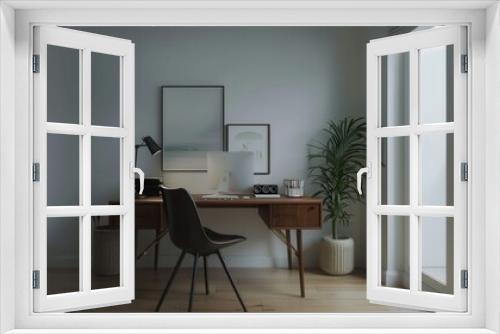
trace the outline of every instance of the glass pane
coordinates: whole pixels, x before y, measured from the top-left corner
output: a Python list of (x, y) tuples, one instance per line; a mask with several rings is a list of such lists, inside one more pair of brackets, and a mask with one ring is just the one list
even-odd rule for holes
[(454, 206), (454, 147), (453, 134), (434, 133), (420, 135), (421, 172), (420, 174), (421, 180), (421, 204), (423, 205)]
[(420, 74), (419, 78), (420, 94), (420, 123), (424, 124), (429, 123), (453, 122), (453, 102), (454, 96), (453, 85), (454, 81), (453, 74), (453, 45), (422, 49), (419, 51), (420, 63)]
[(77, 124), (80, 122), (80, 99), (79, 95), (80, 89), (80, 63), (79, 58), (80, 50), (50, 45), (47, 45), (47, 121), (52, 122), (70, 123)]
[(80, 205), (79, 192), (79, 159), (80, 155), (79, 151), (80, 143), (80, 136), (53, 134), (47, 134), (47, 206)]
[(449, 217), (422, 217), (421, 219), (422, 261), (422, 291), (442, 293), (449, 294), (453, 294), (453, 239), (453, 218)]
[(381, 106), (380, 127), (393, 126), (409, 125), (409, 111), (410, 107), (409, 100), (409, 52), (403, 53), (381, 56)]
[(91, 73), (91, 121), (92, 125), (110, 126), (117, 127), (121, 126), (120, 117), (120, 57), (116, 56), (97, 53), (92, 53), (91, 60), (91, 64), (92, 68)]
[(92, 205), (99, 205), (120, 204), (120, 176), (121, 170), (120, 161), (121, 151), (120, 138), (92, 137), (91, 142), (91, 170), (92, 186), (91, 199)]
[(92, 272), (91, 289), (97, 289), (115, 287), (120, 286), (120, 216), (92, 216)]
[(47, 218), (47, 294), (53, 294), (73, 292), (79, 291), (79, 227), (80, 217), (57, 217), (57, 218)]
[(409, 289), (409, 260), (410, 256), (409, 251), (410, 238), (409, 233), (409, 217), (405, 216), (381, 216), (381, 274), (381, 285), (387, 287), (392, 287), (396, 288)]
[(409, 205), (409, 137), (391, 137), (389, 138), (381, 138), (381, 164), (380, 168), (381, 174), (381, 205)]

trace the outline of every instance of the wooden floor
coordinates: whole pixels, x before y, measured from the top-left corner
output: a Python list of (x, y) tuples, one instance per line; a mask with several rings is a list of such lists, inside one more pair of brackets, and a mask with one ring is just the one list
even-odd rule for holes
[[(299, 287), (298, 274), (296, 270), (279, 269), (246, 269), (230, 268), (231, 273), (249, 312), (364, 312), (414, 312), (414, 311), (372, 304), (366, 300), (366, 283), (363, 273), (359, 272), (346, 276), (329, 276), (317, 271), (306, 271), (305, 277), (306, 285), (306, 298), (299, 297)], [(235, 295), (222, 269), (214, 268), (209, 268), (209, 278), (210, 292), (207, 296), (204, 291), (203, 270), (199, 267), (193, 305), (193, 312), (240, 312), (241, 310)], [(171, 269), (162, 268), (157, 271), (145, 269), (136, 271), (136, 299), (130, 304), (91, 310), (95, 312), (154, 312), (155, 307), (170, 273)], [(187, 308), (191, 270), (181, 268), (162, 307), (160, 312), (185, 312)]]

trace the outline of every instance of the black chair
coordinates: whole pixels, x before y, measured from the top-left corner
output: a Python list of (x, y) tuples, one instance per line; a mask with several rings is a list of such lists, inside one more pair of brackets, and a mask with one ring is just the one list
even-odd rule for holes
[(167, 222), (170, 238), (176, 247), (180, 248), (182, 252), (165, 287), (160, 299), (156, 307), (156, 312), (158, 312), (171, 285), (186, 253), (192, 254), (194, 258), (189, 299), (188, 311), (191, 313), (197, 264), (198, 257), (202, 256), (204, 261), (205, 291), (208, 295), (208, 281), (206, 257), (216, 253), (244, 311), (247, 311), (244, 304), (220, 253), (220, 249), (239, 243), (246, 240), (244, 236), (220, 234), (202, 226), (196, 205), (188, 191), (182, 188), (170, 189), (162, 186), (161, 189), (163, 200), (163, 206), (167, 216)]

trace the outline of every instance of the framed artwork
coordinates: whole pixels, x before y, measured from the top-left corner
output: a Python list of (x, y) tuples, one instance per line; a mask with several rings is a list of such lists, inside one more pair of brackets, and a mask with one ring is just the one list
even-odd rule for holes
[(226, 151), (249, 151), (254, 153), (255, 159), (255, 175), (265, 175), (270, 174), (270, 124), (226, 124)]
[(163, 160), (162, 167), (163, 171), (206, 171), (206, 152), (213, 151), (221, 151), (224, 147), (224, 86), (216, 85), (206, 86), (162, 86), (163, 150)]

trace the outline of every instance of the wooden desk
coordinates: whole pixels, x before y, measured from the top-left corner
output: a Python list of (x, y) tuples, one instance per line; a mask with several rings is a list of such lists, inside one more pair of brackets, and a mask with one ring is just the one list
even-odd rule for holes
[[(259, 215), (268, 228), (286, 245), (287, 249), (288, 268), (292, 269), (292, 253), (297, 256), (300, 282), (300, 295), (305, 298), (304, 272), (302, 234), (302, 230), (313, 229), (320, 229), (322, 224), (322, 203), (320, 199), (307, 197), (301, 198), (289, 198), (285, 197), (279, 198), (262, 199), (252, 197), (247, 199), (243, 198), (233, 199), (204, 199), (201, 194), (192, 196), (197, 206), (201, 208), (225, 208), (254, 207), (258, 208)], [(162, 208), (162, 198), (159, 196), (136, 199), (136, 228), (138, 229), (150, 227), (159, 231), (166, 231), (165, 226), (165, 219)], [(291, 230), (296, 230), (296, 245), (295, 247), (291, 239)], [(155, 269), (157, 266), (158, 244), (156, 241), (155, 246)], [(139, 255), (139, 257), (145, 254), (149, 248), (148, 246), (145, 251)]]

